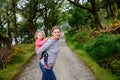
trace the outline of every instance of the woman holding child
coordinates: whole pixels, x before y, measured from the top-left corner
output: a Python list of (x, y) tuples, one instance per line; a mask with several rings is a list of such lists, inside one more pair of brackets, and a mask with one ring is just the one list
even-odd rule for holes
[[(51, 31), (51, 35), (48, 39), (37, 51), (37, 55), (40, 59), (41, 57), (39, 64), (40, 64), (40, 68), (42, 72), (42, 80), (57, 80), (53, 70), (54, 65), (59, 52), (60, 51), (59, 44), (58, 42), (61, 34), (61, 28), (60, 30), (59, 26), (54, 26)], [(42, 53), (44, 55), (45, 53), (45, 56), (42, 57)], [(47, 61), (46, 58), (46, 54), (48, 54), (47, 57)]]

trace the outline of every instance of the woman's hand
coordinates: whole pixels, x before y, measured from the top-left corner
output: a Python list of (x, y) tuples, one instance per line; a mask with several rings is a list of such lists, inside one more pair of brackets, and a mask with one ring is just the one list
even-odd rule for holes
[(48, 64), (45, 64), (44, 67), (46, 69), (51, 69)]

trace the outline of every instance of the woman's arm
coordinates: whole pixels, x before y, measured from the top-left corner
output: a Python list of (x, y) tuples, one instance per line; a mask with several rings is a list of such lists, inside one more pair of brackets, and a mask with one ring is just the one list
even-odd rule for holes
[(49, 50), (49, 47), (56, 41), (52, 39), (48, 39), (47, 42), (44, 43), (42, 47), (41, 45), (41, 49), (40, 47), (37, 52), (38, 57), (41, 57), (42, 53), (46, 51), (48, 48)]

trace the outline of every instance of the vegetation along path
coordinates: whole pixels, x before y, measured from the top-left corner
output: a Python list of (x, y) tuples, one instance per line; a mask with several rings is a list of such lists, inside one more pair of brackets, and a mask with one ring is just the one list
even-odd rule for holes
[[(94, 76), (90, 70), (90, 69), (87, 68), (77, 57), (68, 47), (65, 42), (64, 36), (62, 35), (60, 42), (60, 46), (61, 50), (59, 55), (58, 56), (54, 69), (55, 69), (55, 72), (58, 80), (95, 80)], [(41, 80), (41, 72), (39, 68), (38, 60), (36, 56), (32, 56), (34, 57), (26, 64), (24, 69), (19, 75), (15, 77), (15, 80)]]

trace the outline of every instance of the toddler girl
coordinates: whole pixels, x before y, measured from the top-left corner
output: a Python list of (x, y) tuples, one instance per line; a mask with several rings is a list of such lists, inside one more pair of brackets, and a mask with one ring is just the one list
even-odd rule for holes
[[(35, 44), (35, 50), (37, 54), (38, 49), (47, 41), (47, 37), (46, 39), (45, 36), (44, 32), (40, 31), (36, 31), (35, 34), (35, 41), (36, 39)], [(48, 53), (44, 52), (43, 52), (40, 58), (41, 60), (44, 56), (44, 64), (45, 62), (44, 68), (49, 69), (50, 68), (47, 63), (48, 55)]]

